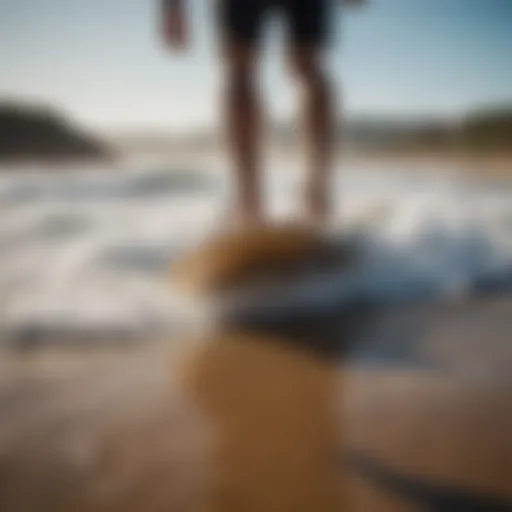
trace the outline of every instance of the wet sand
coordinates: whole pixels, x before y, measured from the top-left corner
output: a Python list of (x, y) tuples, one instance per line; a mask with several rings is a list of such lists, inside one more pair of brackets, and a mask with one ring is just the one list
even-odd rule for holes
[(249, 335), (234, 335), (226, 338), (220, 335), (218, 339), (196, 351), (185, 364), (185, 375), (181, 380), (190, 396), (207, 415), (217, 435), (213, 461), (213, 486), (210, 504), (212, 512), (249, 510), (275, 512), (320, 510), (327, 512), (347, 509), (347, 493), (343, 492), (337, 457), (342, 441), (342, 419), (336, 415), (336, 396), (342, 389), (342, 373), (338, 365), (328, 361), (319, 360), (285, 345)]
[(0, 511), (98, 511), (316, 510), (390, 511), (429, 510), (512, 510), (512, 391), (511, 362), (512, 302), (507, 299), (422, 308), (412, 314), (416, 328), (404, 333), (405, 313), (397, 313), (396, 333), (354, 347), (345, 361), (322, 361), (282, 347), (222, 337), (209, 344), (190, 345), (187, 350), (137, 349), (115, 352), (64, 352), (7, 357), (0, 364)]

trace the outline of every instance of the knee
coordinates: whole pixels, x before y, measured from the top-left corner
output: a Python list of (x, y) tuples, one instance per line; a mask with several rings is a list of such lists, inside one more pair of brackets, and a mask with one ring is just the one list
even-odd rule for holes
[(250, 70), (243, 68), (239, 69), (231, 69), (228, 75), (227, 84), (227, 91), (230, 97), (235, 100), (244, 100), (252, 95), (254, 87), (254, 82), (252, 74)]
[(296, 55), (291, 57), (290, 64), (291, 71), (295, 79), (302, 88), (306, 90), (306, 92), (313, 93), (316, 95), (325, 95), (328, 91), (328, 82), (326, 74), (320, 61), (317, 59), (310, 56)]

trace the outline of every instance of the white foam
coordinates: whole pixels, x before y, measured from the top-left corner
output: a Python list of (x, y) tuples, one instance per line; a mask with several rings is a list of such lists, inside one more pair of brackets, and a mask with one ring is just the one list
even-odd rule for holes
[[(6, 331), (30, 324), (48, 325), (63, 322), (84, 329), (90, 326), (122, 325), (134, 329), (151, 324), (168, 324), (178, 310), (170, 289), (168, 269), (174, 255), (214, 228), (224, 212), (230, 191), (225, 176), (206, 173), (211, 184), (186, 186), (181, 190), (166, 180), (176, 171), (133, 170), (120, 172), (114, 169), (66, 175), (47, 171), (3, 174), (0, 183), (0, 253), (1, 325)], [(339, 205), (335, 226), (342, 231), (366, 214), (365, 226), (372, 234), (374, 245), (366, 263), (369, 286), (400, 282), (403, 287), (425, 286), (449, 293), (460, 293), (483, 275), (500, 272), (512, 264), (512, 190), (479, 188), (457, 176), (456, 172), (444, 175), (421, 172), (411, 175), (407, 169), (376, 172), (347, 169), (337, 180), (334, 187)], [(270, 172), (269, 192), (272, 211), (282, 217), (293, 213), (301, 180), (291, 170), (280, 168)]]

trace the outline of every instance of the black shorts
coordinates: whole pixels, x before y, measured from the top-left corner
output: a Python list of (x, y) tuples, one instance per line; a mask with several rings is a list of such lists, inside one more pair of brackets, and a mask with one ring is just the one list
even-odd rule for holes
[(293, 43), (304, 45), (321, 46), (328, 41), (330, 33), (329, 27), (332, 16), (330, 9), (331, 0), (218, 0), (221, 33), (223, 37), (231, 41), (236, 41), (253, 44), (258, 42), (263, 27), (269, 15), (277, 13), (283, 16)]

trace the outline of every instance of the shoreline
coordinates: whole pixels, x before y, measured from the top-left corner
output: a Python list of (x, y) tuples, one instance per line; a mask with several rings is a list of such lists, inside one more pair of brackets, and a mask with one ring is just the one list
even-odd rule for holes
[[(388, 168), (395, 165), (402, 170), (404, 166), (411, 166), (411, 173), (418, 166), (429, 166), (434, 171), (447, 169), (456, 170), (471, 177), (512, 179), (512, 152), (508, 153), (503, 152), (490, 154), (462, 152), (436, 153), (409, 151), (398, 152), (394, 151), (372, 151), (336, 150), (334, 157), (334, 164), (343, 168), (347, 166), (370, 166), (372, 170), (380, 166)], [(203, 149), (199, 152), (188, 148), (183, 150), (169, 150), (149, 152), (139, 151), (121, 153), (109, 158), (76, 158), (38, 159), (31, 158), (23, 159), (0, 159), (0, 174), (39, 170), (44, 171), (81, 172), (84, 168), (92, 169), (115, 165), (122, 172), (124, 168), (133, 168), (133, 162), (152, 162), (162, 166), (179, 164), (184, 165), (198, 164), (207, 166), (207, 162), (222, 162), (227, 159), (222, 148)], [(303, 158), (303, 152), (299, 150), (270, 147), (265, 152), (266, 162), (288, 161), (300, 163)]]

